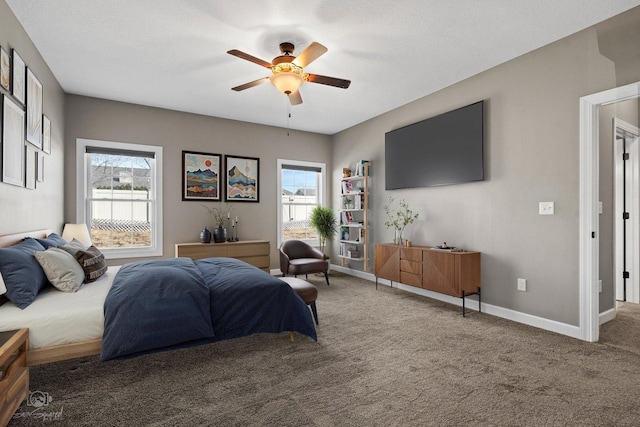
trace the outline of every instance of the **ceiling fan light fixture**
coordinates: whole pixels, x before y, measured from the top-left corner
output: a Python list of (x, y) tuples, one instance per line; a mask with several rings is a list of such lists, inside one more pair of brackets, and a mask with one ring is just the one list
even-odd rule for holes
[(273, 74), (270, 78), (271, 83), (282, 93), (288, 95), (297, 91), (304, 81), (303, 77), (299, 73), (289, 72), (279, 72), (281, 73)]

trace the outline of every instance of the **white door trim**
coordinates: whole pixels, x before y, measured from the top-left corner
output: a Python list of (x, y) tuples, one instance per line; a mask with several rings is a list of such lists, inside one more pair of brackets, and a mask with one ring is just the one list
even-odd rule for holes
[(592, 342), (599, 341), (599, 295), (598, 288), (599, 270), (598, 266), (599, 258), (598, 248), (599, 240), (598, 215), (598, 206), (599, 160), (598, 155), (599, 133), (598, 119), (600, 106), (635, 98), (640, 97), (640, 82), (586, 96), (580, 98), (580, 187), (579, 256), (579, 315), (580, 339)]

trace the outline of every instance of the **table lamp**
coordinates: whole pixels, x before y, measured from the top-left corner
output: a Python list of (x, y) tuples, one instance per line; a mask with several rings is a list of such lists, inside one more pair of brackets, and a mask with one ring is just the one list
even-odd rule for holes
[(62, 235), (62, 238), (69, 242), (74, 238), (81, 242), (81, 243), (87, 247), (92, 246), (91, 238), (88, 230), (86, 224), (83, 223), (79, 224), (75, 224), (67, 223), (64, 227)]

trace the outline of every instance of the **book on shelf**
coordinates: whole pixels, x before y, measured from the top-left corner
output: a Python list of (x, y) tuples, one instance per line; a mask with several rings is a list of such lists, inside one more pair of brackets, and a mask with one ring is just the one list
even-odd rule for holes
[(343, 181), (342, 184), (342, 193), (345, 194), (351, 193), (353, 190), (353, 186), (351, 181)]
[(352, 223), (353, 221), (353, 217), (352, 213), (348, 211), (345, 211), (340, 213), (341, 217), (341, 225), (348, 225)]
[(356, 174), (356, 176), (364, 176), (365, 166), (365, 165), (369, 165), (370, 168), (370, 162), (367, 160), (361, 160), (359, 161), (358, 161), (355, 168)]

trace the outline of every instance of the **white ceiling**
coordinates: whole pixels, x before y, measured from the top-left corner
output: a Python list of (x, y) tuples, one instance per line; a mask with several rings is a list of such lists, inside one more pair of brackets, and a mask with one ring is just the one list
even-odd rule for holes
[[(225, 118), (327, 134), (333, 134), (592, 25), (640, 4), (640, 0), (317, 0), (236, 0), (232, 1), (178, 0), (120, 0), (98, 1), (72, 0), (6, 0), (66, 92)], [(288, 99), (268, 83), (238, 93), (229, 88), (270, 75), (269, 70), (225, 53), (235, 48), (270, 62), (279, 53), (278, 44), (284, 41), (294, 42), (297, 54), (314, 40), (328, 47), (328, 52), (305, 68), (306, 72), (348, 79), (353, 83), (347, 90), (307, 82), (299, 89), (305, 103), (291, 107), (291, 120), (287, 120)]]

